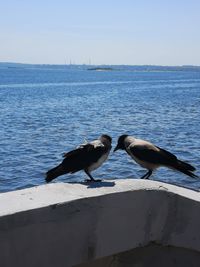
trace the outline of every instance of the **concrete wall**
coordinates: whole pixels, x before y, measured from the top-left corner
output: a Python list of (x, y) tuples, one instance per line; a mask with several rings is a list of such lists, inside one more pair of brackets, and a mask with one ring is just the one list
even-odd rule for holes
[(149, 244), (148, 246), (144, 247), (137, 248), (124, 252), (92, 261), (84, 264), (76, 265), (76, 267), (133, 267), (131, 266), (138, 267), (200, 267), (200, 253), (195, 251), (182, 248), (178, 248), (169, 246), (164, 246), (153, 244)]
[[(200, 196), (197, 192), (158, 182), (143, 180), (118, 180), (92, 184), (70, 184), (62, 183), (52, 184), (6, 193), (0, 194), (0, 266), (6, 267), (15, 266), (25, 267), (41, 266), (46, 267), (61, 266), (72, 266), (127, 251), (132, 251), (136, 248), (143, 248), (154, 242), (162, 247), (169, 246), (187, 250), (199, 255), (200, 249)], [(191, 257), (191, 266), (196, 266), (197, 257)]]

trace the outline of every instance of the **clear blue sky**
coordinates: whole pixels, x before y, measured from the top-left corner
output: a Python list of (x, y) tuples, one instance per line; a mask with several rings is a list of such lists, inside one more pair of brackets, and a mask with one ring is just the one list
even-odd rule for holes
[(0, 61), (13, 62), (61, 64), (72, 62), (79, 64), (91, 62), (93, 64), (130, 64), (183, 65), (200, 65), (200, 0), (168, 0), (168, 1), (156, 0), (72, 0), (0, 0)]

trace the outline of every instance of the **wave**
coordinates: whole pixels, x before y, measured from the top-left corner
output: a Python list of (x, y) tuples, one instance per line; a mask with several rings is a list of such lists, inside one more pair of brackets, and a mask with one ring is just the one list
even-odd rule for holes
[(173, 84), (173, 85), (177, 83), (179, 84), (186, 83), (190, 83), (192, 82), (193, 84), (200, 83), (200, 79), (174, 80), (162, 80), (158, 79), (160, 80), (142, 80), (122, 81), (106, 81), (88, 82), (89, 81), (83, 82), (61, 82), (45, 83), (47, 82), (41, 83), (31, 83), (7, 84), (0, 84), (0, 88), (24, 88), (43, 87), (63, 86), (75, 86), (103, 85), (122, 84), (128, 84), (147, 83), (151, 82), (152, 84), (157, 83), (167, 83), (168, 85)]
[(51, 83), (31, 83), (13, 84), (4, 84), (0, 85), (0, 88), (20, 88), (29, 87), (27, 88), (36, 87), (41, 87), (58, 86), (77, 86), (94, 85), (100, 85), (118, 84), (122, 84), (133, 83), (133, 81), (102, 81), (100, 82), (69, 82)]

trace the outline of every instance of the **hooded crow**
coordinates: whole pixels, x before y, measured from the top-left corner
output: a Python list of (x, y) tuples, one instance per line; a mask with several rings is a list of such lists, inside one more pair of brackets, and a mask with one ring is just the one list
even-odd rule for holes
[(117, 146), (115, 147), (114, 151), (121, 149), (126, 151), (140, 166), (147, 169), (149, 171), (145, 175), (140, 178), (143, 179), (148, 179), (152, 175), (153, 171), (162, 166), (167, 167), (171, 169), (177, 170), (193, 178), (198, 178), (198, 176), (191, 172), (195, 171), (195, 168), (189, 164), (180, 160), (173, 154), (157, 146), (156, 146), (149, 142), (126, 135), (123, 135), (119, 137)]
[(51, 181), (59, 176), (69, 173), (73, 173), (77, 172), (81, 170), (84, 170), (87, 175), (89, 176), (91, 182), (92, 181), (98, 181), (100, 180), (96, 180), (92, 177), (91, 172), (101, 166), (103, 163), (108, 157), (111, 147), (112, 138), (110, 136), (106, 135), (102, 135), (98, 140), (95, 140), (81, 145), (76, 149), (64, 154), (64, 159), (61, 164), (60, 164), (56, 167), (50, 170), (46, 173), (46, 182), (50, 182)]

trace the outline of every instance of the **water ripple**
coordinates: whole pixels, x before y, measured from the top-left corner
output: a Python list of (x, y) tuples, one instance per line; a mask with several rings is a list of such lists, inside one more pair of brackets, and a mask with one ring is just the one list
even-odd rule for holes
[[(189, 162), (197, 168), (197, 174), (200, 174), (200, 140), (199, 136), (200, 128), (200, 80), (199, 73), (149, 73), (115, 72), (103, 73), (75, 71), (71, 72), (57, 71), (46, 72), (33, 70), (16, 72), (1, 73), (5, 70), (0, 70), (1, 79), (0, 92), (0, 101), (1, 105), (0, 114), (1, 121), (0, 142), (0, 191), (3, 192), (32, 186), (44, 183), (44, 175), (47, 170), (62, 161), (62, 153), (71, 150), (86, 139), (91, 140), (104, 133), (110, 134), (113, 138), (113, 147), (115, 146), (119, 135), (126, 133), (148, 140), (174, 153), (181, 159)], [(146, 171), (133, 162), (124, 151), (116, 153), (111, 153), (108, 161), (100, 168), (94, 172), (94, 177), (105, 179), (140, 178)], [(153, 174), (152, 179), (163, 181), (196, 189), (200, 188), (200, 180), (195, 180), (176, 172), (163, 168)], [(81, 181), (85, 179), (85, 174), (81, 172), (76, 174), (59, 177), (55, 182), (64, 181)]]

